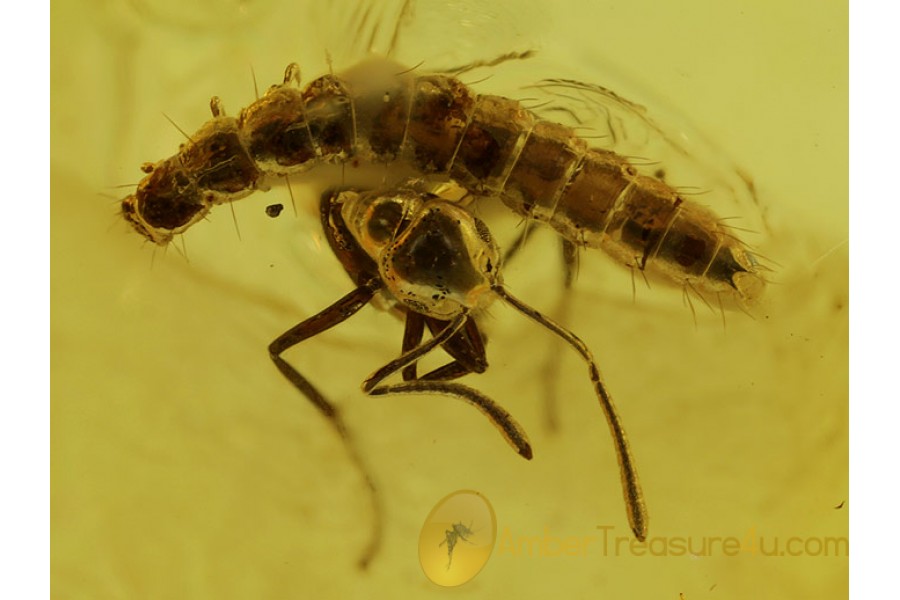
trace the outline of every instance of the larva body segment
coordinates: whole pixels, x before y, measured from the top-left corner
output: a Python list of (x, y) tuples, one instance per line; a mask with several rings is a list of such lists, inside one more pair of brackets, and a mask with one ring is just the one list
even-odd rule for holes
[(264, 186), (264, 177), (297, 174), (324, 163), (365, 164), (402, 163), (426, 178), (452, 180), (476, 196), (498, 196), (514, 213), (545, 223), (576, 246), (600, 249), (623, 264), (703, 294), (728, 295), (745, 304), (762, 294), (764, 283), (757, 260), (711, 210), (686, 198), (660, 179), (641, 174), (627, 159), (608, 150), (593, 149), (569, 127), (538, 118), (515, 100), (494, 95), (477, 95), (453, 76), (413, 74), (386, 60), (364, 62), (341, 76), (325, 75), (300, 88), (298, 67), (289, 65), (283, 83), (272, 87), (234, 119), (216, 113), (176, 154), (149, 167), (135, 194), (122, 201), (122, 214), (144, 237), (163, 245), (205, 216), (214, 205), (238, 199)]

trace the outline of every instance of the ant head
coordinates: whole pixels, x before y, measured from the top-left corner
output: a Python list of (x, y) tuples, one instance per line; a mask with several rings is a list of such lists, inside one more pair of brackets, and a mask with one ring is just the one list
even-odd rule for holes
[(347, 191), (340, 195), (341, 211), (344, 221), (361, 248), (378, 264), (380, 276), (388, 291), (402, 304), (416, 312), (432, 318), (448, 320), (471, 309), (483, 308), (492, 297), (490, 292), (499, 279), (500, 253), (485, 225), (463, 208), (438, 196), (409, 187), (363, 192)]

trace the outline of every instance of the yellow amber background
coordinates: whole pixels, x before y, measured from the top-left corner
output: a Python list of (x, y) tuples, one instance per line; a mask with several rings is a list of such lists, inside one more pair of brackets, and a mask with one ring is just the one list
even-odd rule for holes
[[(299, 216), (264, 217), (265, 204), (290, 201), (283, 186), (235, 204), (240, 241), (227, 206), (186, 235), (187, 263), (174, 248), (153, 251), (119, 221), (114, 200), (140, 179), (139, 164), (173, 154), (183, 137), (160, 115), (164, 112), (189, 133), (208, 119), (208, 97), (218, 94), (232, 115), (253, 99), (251, 66), (262, 89), (279, 80), (288, 61), (301, 62), (306, 80), (325, 71), (327, 47), (338, 69), (359, 57), (359, 40), (335, 22), (346, 9), (311, 18), (306, 2), (93, 1), (53, 4), (51, 65), (52, 389), (52, 587), (57, 598), (126, 598), (469, 597), (799, 598), (847, 596), (848, 477), (847, 20), (845, 3), (753, 1), (720, 3), (635, 1), (548, 3), (419, 2), (400, 34), (400, 61), (454, 64), (536, 46), (538, 58), (500, 66), (479, 88), (497, 92), (551, 75), (598, 82), (649, 106), (652, 114), (680, 113), (729, 152), (753, 177), (770, 226), (759, 251), (777, 264), (765, 303), (753, 319), (732, 312), (723, 333), (719, 316), (699, 306), (696, 326), (678, 290), (640, 288), (632, 302), (630, 280), (601, 255), (583, 257), (569, 324), (594, 350), (630, 435), (650, 511), (651, 544), (643, 557), (601, 536), (628, 538), (613, 447), (581, 362), (563, 350), (559, 375), (549, 382), (544, 369), (551, 336), (499, 303), (490, 309), (489, 372), (470, 381), (510, 410), (530, 434), (536, 457), (529, 464), (513, 453), (486, 419), (461, 402), (438, 398), (365, 398), (358, 382), (398, 352), (402, 327), (390, 316), (372, 309), (287, 355), (342, 408), (377, 481), (387, 513), (383, 551), (365, 574), (354, 569), (371, 524), (363, 486), (334, 433), (272, 366), (265, 347), (274, 337), (350, 290), (349, 281), (323, 245), (315, 210), (316, 193), (295, 182)], [(463, 587), (442, 589), (423, 576), (416, 553), (421, 525), (436, 502), (458, 488), (478, 490), (492, 503), (498, 519), (498, 549), (504, 535), (594, 540), (577, 556), (495, 551), (485, 570)], [(518, 296), (549, 312), (557, 305), (559, 268), (553, 243), (546, 235), (506, 270), (508, 285)], [(768, 547), (797, 538), (808, 547), (800, 556), (762, 556), (749, 545), (729, 557), (721, 539), (761, 536)], [(546, 431), (542, 401), (551, 382), (559, 402), (559, 431)], [(697, 550), (717, 544), (710, 552), (678, 553), (676, 541), (688, 538)], [(817, 548), (845, 541), (840, 556), (816, 555)], [(395, 3), (375, 3), (389, 16)]]

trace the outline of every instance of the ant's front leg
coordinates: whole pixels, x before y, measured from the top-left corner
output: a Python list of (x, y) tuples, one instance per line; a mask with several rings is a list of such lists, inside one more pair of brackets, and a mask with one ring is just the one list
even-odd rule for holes
[(395, 394), (406, 395), (433, 394), (454, 397), (465, 401), (474, 406), (486, 416), (499, 430), (508, 443), (523, 457), (530, 460), (533, 454), (527, 435), (515, 419), (504, 409), (482, 393), (468, 386), (443, 380), (416, 379), (393, 385), (380, 385), (383, 380), (420, 359), (439, 345), (444, 344), (460, 332), (471, 319), (467, 314), (463, 313), (447, 323), (445, 327), (432, 338), (404, 352), (401, 356), (385, 365), (367, 378), (362, 385), (363, 391), (370, 395), (382, 395)]
[(352, 461), (363, 477), (369, 493), (374, 522), (372, 536), (359, 561), (359, 566), (365, 569), (377, 553), (381, 543), (383, 524), (382, 512), (375, 485), (358, 449), (337, 408), (332, 404), (315, 388), (311, 382), (281, 357), (282, 353), (303, 341), (313, 337), (345, 321), (370, 302), (375, 294), (382, 287), (379, 279), (370, 279), (330, 306), (292, 328), (274, 340), (269, 346), (269, 354), (278, 369), (303, 395), (309, 399), (331, 424), (340, 436)]

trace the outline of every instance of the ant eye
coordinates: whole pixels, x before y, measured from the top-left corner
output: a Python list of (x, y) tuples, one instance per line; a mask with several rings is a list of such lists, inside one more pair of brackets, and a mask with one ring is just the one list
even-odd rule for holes
[(403, 215), (403, 209), (399, 203), (391, 201), (381, 202), (372, 208), (370, 217), (367, 223), (367, 232), (370, 238), (375, 242), (381, 244), (389, 241), (397, 230)]

